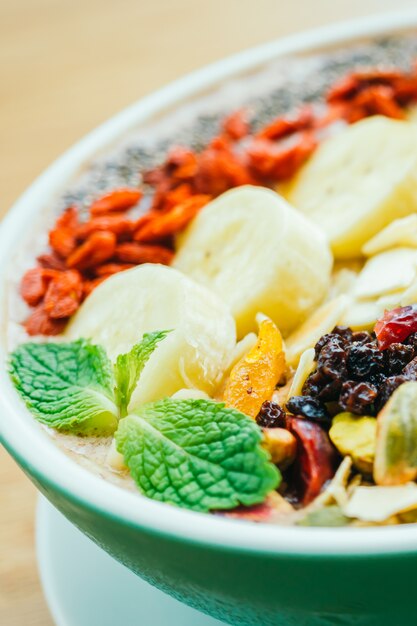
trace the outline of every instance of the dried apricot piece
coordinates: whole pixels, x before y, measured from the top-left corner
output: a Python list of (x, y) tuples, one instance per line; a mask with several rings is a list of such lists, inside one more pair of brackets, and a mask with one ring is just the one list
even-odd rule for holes
[(136, 205), (142, 197), (142, 193), (139, 189), (133, 188), (118, 188), (102, 196), (93, 202), (90, 207), (90, 213), (94, 216), (104, 215), (109, 213), (126, 211)]
[(286, 365), (281, 334), (276, 326), (270, 319), (266, 318), (260, 322), (257, 344), (234, 366), (226, 383), (223, 399), (227, 406), (238, 410), (255, 419), (259, 412), (264, 401), (270, 400), (276, 385), (285, 373)]
[(78, 271), (70, 270), (61, 273), (51, 281), (44, 298), (44, 310), (51, 319), (59, 319), (68, 317), (74, 314), (79, 307), (83, 294), (83, 288), (81, 276)]
[(113, 256), (116, 246), (116, 238), (115, 234), (109, 231), (98, 231), (93, 233), (87, 238), (85, 242), (75, 249), (73, 253), (67, 258), (67, 266), (70, 268), (75, 268), (79, 270), (83, 270), (93, 268), (98, 265), (109, 259)]

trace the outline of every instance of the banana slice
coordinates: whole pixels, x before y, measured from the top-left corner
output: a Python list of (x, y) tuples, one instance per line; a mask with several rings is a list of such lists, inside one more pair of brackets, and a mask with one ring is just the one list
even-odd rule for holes
[(412, 248), (407, 248), (396, 248), (382, 252), (370, 258), (365, 265), (358, 277), (353, 292), (354, 296), (359, 299), (371, 299), (375, 298), (403, 290), (409, 287), (416, 276), (417, 250)]
[(175, 267), (216, 292), (230, 306), (236, 321), (239, 338), (256, 328), (255, 316), (258, 312), (262, 312), (273, 320), (284, 335), (299, 325), (323, 298), (329, 286), (332, 258), (329, 248), (321, 231), (296, 211), (281, 197), (271, 190), (258, 187), (245, 186), (229, 191), (207, 205), (199, 214), (182, 237), (174, 263)]
[(372, 256), (391, 248), (396, 247), (417, 247), (417, 215), (413, 214), (403, 218), (395, 220), (378, 233), (363, 246), (362, 251), (365, 256)]
[(352, 125), (342, 132), (324, 142), (295, 178), (287, 193), (288, 200), (324, 229), (336, 258), (346, 259), (360, 256), (362, 245), (393, 220), (411, 214), (417, 210), (417, 125), (406, 121), (393, 120), (380, 116), (375, 116)]
[(332, 331), (333, 328), (340, 323), (345, 312), (352, 300), (346, 295), (342, 295), (324, 304), (303, 324), (292, 334), (288, 338), (286, 342), (286, 354), (287, 362), (292, 366), (296, 366), (302, 353), (308, 349), (314, 347), (321, 336)]
[(145, 366), (139, 384), (132, 397), (130, 408), (143, 402), (156, 400), (173, 394), (183, 388), (196, 388), (211, 395), (228, 365), (235, 346), (235, 323), (228, 309), (215, 294), (169, 267), (158, 265), (143, 265), (137, 268), (115, 275), (96, 288), (83, 304), (67, 328), (66, 335), (69, 340), (84, 337), (104, 346), (113, 361), (118, 354), (126, 352), (141, 339), (143, 333), (160, 329), (174, 329), (171, 333), (160, 343)]

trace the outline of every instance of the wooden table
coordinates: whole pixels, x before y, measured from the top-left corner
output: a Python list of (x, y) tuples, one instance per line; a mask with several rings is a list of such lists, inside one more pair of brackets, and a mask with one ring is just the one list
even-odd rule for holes
[[(0, 5), (0, 210), (3, 215), (15, 199), (35, 177), (64, 150), (89, 130), (141, 96), (195, 68), (247, 47), (299, 30), (342, 19), (413, 6), (416, 0), (294, 0), (290, 3), (283, 0), (117, 0), (3, 0)], [(36, 567), (34, 544), (34, 515), (36, 490), (2, 449), (0, 453), (0, 623), (5, 626), (51, 626), (52, 622), (42, 595)]]

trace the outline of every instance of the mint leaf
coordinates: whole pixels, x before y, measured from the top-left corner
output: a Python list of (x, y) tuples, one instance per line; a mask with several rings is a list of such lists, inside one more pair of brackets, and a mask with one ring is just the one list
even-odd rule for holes
[(29, 409), (40, 422), (58, 430), (87, 435), (98, 434), (103, 435), (112, 433), (117, 427), (117, 408), (114, 401), (114, 384), (111, 364), (103, 348), (96, 346), (83, 339), (69, 343), (27, 343), (20, 346), (10, 355), (10, 375), (17, 389)]
[(115, 364), (116, 400), (120, 408), (120, 413), (121, 417), (126, 417), (131, 396), (137, 385), (138, 381), (146, 363), (149, 359), (159, 342), (163, 340), (171, 330), (164, 330), (144, 334), (142, 340), (137, 344), (127, 353), (118, 356)]
[(141, 492), (151, 498), (202, 512), (214, 509), (230, 509), (242, 504), (247, 506), (262, 502), (270, 491), (277, 487), (280, 481), (280, 474), (276, 467), (268, 461), (269, 456), (260, 446), (261, 432), (254, 421), (236, 410), (226, 408), (224, 404), (202, 399), (176, 400), (167, 398), (156, 402), (143, 405), (134, 412), (120, 421), (115, 437), (118, 451), (123, 454), (126, 463)]

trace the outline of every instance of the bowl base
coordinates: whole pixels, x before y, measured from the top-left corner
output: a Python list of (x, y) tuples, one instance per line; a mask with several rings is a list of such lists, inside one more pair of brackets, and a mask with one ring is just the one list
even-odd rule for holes
[(221, 626), (223, 623), (182, 604), (146, 583), (102, 550), (75, 527), (44, 498), (40, 497), (37, 510), (36, 535), (38, 564), (44, 593), (56, 626), (113, 626), (118, 623), (127, 626), (137, 626), (141, 624), (156, 626)]

